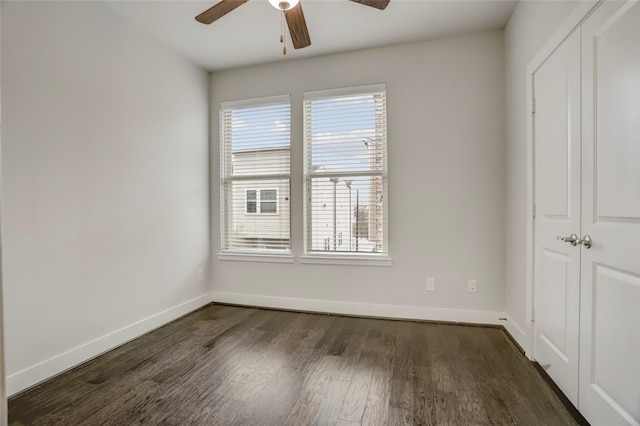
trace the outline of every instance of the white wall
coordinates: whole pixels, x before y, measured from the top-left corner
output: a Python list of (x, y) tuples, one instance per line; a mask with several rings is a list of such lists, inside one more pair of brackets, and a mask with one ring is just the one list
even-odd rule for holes
[[(307, 91), (386, 82), (388, 114), (390, 251), (394, 266), (383, 267), (301, 264), (247, 263), (213, 259), (212, 280), (214, 300), (360, 314), (488, 322), (497, 322), (504, 305), (504, 195), (505, 191), (504, 116), (504, 62), (503, 33), (499, 31), (465, 36), (243, 68), (213, 73), (211, 78), (212, 190), (212, 211), (216, 212), (219, 205), (218, 111), (220, 102), (289, 93), (292, 100), (292, 248), (294, 255), (301, 255), (303, 250), (302, 167), (302, 93)], [(219, 219), (215, 213), (212, 222), (212, 246), (214, 252), (219, 250)], [(436, 277), (436, 293), (425, 292), (425, 278)], [(474, 294), (466, 291), (468, 278), (478, 279), (478, 292)]]
[(505, 30), (506, 82), (506, 210), (505, 283), (505, 307), (508, 317), (507, 328), (525, 350), (530, 354), (532, 333), (530, 318), (527, 314), (530, 310), (527, 294), (527, 280), (531, 278), (527, 276), (528, 247), (531, 243), (527, 238), (527, 221), (531, 214), (530, 205), (527, 199), (527, 191), (531, 190), (528, 180), (529, 160), (527, 156), (527, 117), (530, 112), (530, 107), (527, 103), (527, 67), (580, 2), (572, 1), (520, 1), (513, 14)]
[(6, 362), (9, 395), (202, 305), (209, 300), (207, 284), (197, 282), (197, 270), (207, 268), (209, 256), (208, 133), (208, 74), (134, 29), (106, 6), (97, 2), (2, 2), (2, 180), (4, 188), (3, 226)]

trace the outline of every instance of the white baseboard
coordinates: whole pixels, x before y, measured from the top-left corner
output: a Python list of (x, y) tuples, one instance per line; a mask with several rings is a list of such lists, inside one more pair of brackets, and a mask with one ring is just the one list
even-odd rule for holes
[(530, 339), (523, 329), (507, 314), (504, 316), (508, 319), (503, 324), (506, 330), (524, 351), (527, 357), (531, 358), (531, 350)]
[(142, 335), (195, 310), (211, 302), (211, 294), (205, 294), (198, 297), (153, 315), (65, 352), (57, 355), (6, 377), (6, 394), (11, 396), (76, 366)]
[(325, 300), (279, 297), (213, 291), (210, 298), (215, 302), (260, 307), (297, 310), (302, 311), (364, 316), (400, 319), (426, 320), (452, 322), (498, 325), (504, 323), (498, 319), (504, 316), (503, 312), (448, 309), (403, 305), (371, 304)]

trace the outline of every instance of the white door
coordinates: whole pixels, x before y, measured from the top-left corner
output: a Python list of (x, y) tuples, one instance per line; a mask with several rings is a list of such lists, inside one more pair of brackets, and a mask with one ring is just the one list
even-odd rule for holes
[(580, 142), (580, 33), (577, 29), (554, 51), (533, 75), (535, 105), (534, 126), (535, 160), (535, 199), (536, 209), (535, 228), (534, 277), (535, 323), (534, 358), (546, 371), (575, 406), (578, 402), (579, 342), (580, 259), (580, 246), (556, 238), (580, 235)]
[(640, 424), (640, 4), (636, 2), (604, 2), (582, 26), (583, 80), (583, 166), (582, 235), (589, 235), (594, 242), (590, 249), (582, 248), (581, 307), (581, 353), (579, 409), (593, 425)]

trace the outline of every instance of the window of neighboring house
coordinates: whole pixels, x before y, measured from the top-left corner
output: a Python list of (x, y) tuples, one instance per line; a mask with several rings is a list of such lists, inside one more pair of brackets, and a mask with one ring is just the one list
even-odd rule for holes
[(277, 189), (270, 189), (268, 190), (261, 190), (259, 199), (260, 207), (260, 214), (277, 214)]
[(262, 189), (264, 190), (246, 189), (246, 214), (278, 214), (277, 203), (278, 199), (277, 194), (277, 189)]
[(246, 193), (246, 213), (250, 214), (253, 213), (257, 213), (257, 191), (255, 190), (247, 190)]
[(382, 84), (351, 88), (310, 92), (304, 93), (304, 142), (305, 216), (305, 248), (307, 254), (368, 254), (388, 256), (387, 156), (386, 99), (386, 87)]
[(221, 247), (223, 253), (272, 253), (277, 254), (290, 253), (290, 207), (289, 203), (290, 183), (290, 101), (288, 95), (266, 98), (222, 103), (220, 111), (221, 193)]

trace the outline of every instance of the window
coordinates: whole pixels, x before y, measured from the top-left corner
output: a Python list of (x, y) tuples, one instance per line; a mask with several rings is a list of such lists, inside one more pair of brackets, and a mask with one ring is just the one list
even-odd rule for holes
[(273, 189), (274, 190), (261, 190), (260, 193), (259, 204), (260, 202), (260, 214), (277, 214), (277, 190)]
[(254, 189), (246, 189), (246, 214), (277, 214), (277, 189), (266, 189), (258, 191)]
[(351, 88), (304, 93), (304, 158), (305, 198), (305, 246), (307, 254), (370, 254), (388, 256), (387, 231), (387, 152), (386, 129), (386, 90), (384, 84)]
[(246, 193), (246, 213), (250, 214), (253, 213), (257, 213), (257, 191), (255, 190), (247, 190)]
[(221, 242), (222, 252), (261, 253), (283, 254), (290, 253), (290, 208), (289, 204), (290, 182), (290, 106), (289, 95), (268, 98), (222, 103), (220, 113), (221, 185)]

